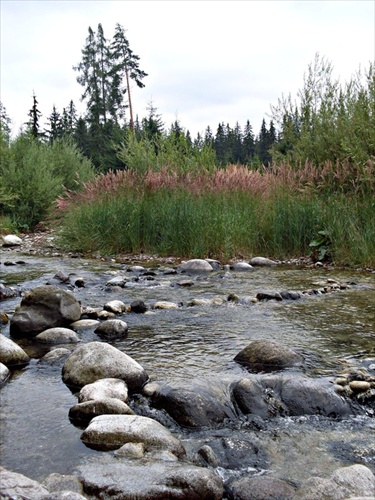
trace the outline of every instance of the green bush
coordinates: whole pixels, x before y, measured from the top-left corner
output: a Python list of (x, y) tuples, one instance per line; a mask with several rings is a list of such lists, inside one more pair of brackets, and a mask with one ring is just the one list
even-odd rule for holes
[(66, 189), (75, 190), (80, 188), (83, 182), (87, 181), (94, 176), (90, 162), (84, 158), (73, 143), (68, 140), (55, 141), (53, 145), (40, 143), (27, 134), (22, 134), (8, 145), (2, 143), (2, 154), (0, 166), (1, 191), (0, 206), (2, 214), (8, 216), (18, 229), (32, 229), (40, 222), (46, 219), (56, 199)]

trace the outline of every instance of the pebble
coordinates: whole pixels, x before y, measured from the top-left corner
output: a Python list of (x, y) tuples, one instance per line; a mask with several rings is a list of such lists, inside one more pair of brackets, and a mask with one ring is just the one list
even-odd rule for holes
[(354, 392), (361, 392), (369, 390), (371, 388), (371, 384), (369, 382), (365, 381), (354, 380), (355, 381), (351, 381), (349, 384), (350, 389)]

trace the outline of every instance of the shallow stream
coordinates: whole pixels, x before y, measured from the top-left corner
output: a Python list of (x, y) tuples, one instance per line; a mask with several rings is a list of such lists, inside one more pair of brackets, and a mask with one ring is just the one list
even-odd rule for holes
[[(375, 363), (375, 274), (319, 268), (303, 269), (292, 267), (257, 268), (253, 271), (227, 273), (222, 270), (205, 275), (189, 276), (162, 272), (168, 267), (152, 265), (155, 276), (139, 276), (123, 265), (93, 260), (33, 257), (9, 253), (1, 257), (0, 280), (4, 285), (26, 290), (51, 281), (58, 271), (84, 279), (85, 287), (71, 289), (84, 306), (101, 307), (109, 300), (118, 299), (127, 304), (141, 298), (149, 307), (156, 301), (165, 300), (182, 304), (176, 310), (159, 310), (146, 314), (126, 314), (124, 318), (129, 328), (128, 337), (111, 343), (132, 357), (145, 368), (151, 379), (162, 382), (176, 380), (195, 381), (209, 377), (232, 377), (247, 373), (245, 369), (233, 361), (234, 356), (253, 339), (269, 339), (303, 353), (306, 359), (305, 373), (310, 377), (333, 376), (370, 362)], [(69, 421), (68, 411), (78, 400), (61, 380), (61, 367), (47, 366), (37, 362), (51, 347), (23, 340), (16, 340), (33, 359), (26, 368), (14, 372), (1, 389), (0, 423), (1, 427), (1, 466), (39, 480), (54, 472), (69, 474), (79, 465), (103, 453), (89, 449), (80, 442), (81, 431)], [(213, 439), (240, 440), (257, 444), (264, 454), (250, 468), (257, 472), (274, 472), (278, 477), (298, 483), (312, 475), (327, 476), (339, 466), (361, 463), (375, 471), (375, 419), (371, 412), (340, 421), (316, 416), (274, 419), (262, 430), (247, 429), (234, 425), (208, 431), (191, 431), (172, 426), (188, 450)], [(350, 288), (322, 295), (306, 295), (300, 300), (253, 302), (246, 300), (261, 291), (304, 290), (318, 287), (329, 279), (350, 284)], [(192, 298), (221, 298), (226, 300), (221, 306), (186, 306)], [(124, 289), (110, 293), (104, 285), (116, 275), (125, 276), (128, 281)], [(0, 309), (11, 315), (21, 298), (17, 297), (0, 302)], [(78, 331), (82, 342), (100, 341), (93, 330)], [(217, 471), (225, 477), (241, 473), (240, 465)], [(240, 296), (240, 302), (227, 302), (230, 293)], [(179, 282), (188, 278), (192, 280), (192, 286), (179, 286)], [(1, 327), (1, 334), (9, 336), (9, 324)], [(10, 266), (3, 265), (5, 260), (20, 263)]]

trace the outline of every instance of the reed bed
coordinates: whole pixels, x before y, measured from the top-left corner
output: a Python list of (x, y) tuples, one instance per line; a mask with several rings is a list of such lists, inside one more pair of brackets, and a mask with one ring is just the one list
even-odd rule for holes
[(296, 169), (286, 164), (256, 170), (240, 165), (230, 165), (224, 169), (217, 168), (211, 171), (180, 172), (167, 168), (156, 171), (151, 170), (141, 175), (131, 170), (106, 173), (85, 184), (84, 189), (78, 193), (68, 191), (57, 200), (57, 212), (62, 229), (62, 240), (69, 248), (83, 252), (98, 252), (107, 254), (144, 253), (156, 253), (161, 256), (234, 258), (259, 254), (281, 259), (305, 256), (311, 253), (310, 244), (321, 230), (329, 234), (330, 257), (339, 264), (375, 266), (375, 175), (372, 161), (361, 167), (351, 165), (347, 162), (334, 165), (328, 163), (318, 168), (308, 163)]

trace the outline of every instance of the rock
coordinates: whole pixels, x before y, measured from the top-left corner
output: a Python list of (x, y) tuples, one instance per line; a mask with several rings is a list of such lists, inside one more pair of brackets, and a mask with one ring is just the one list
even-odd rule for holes
[(123, 288), (125, 288), (124, 287), (126, 283), (126, 279), (120, 276), (117, 276), (113, 278), (106, 283), (106, 286), (112, 287), (113, 286), (117, 286)]
[(136, 415), (103, 415), (94, 418), (82, 434), (81, 437), (82, 442), (91, 448), (103, 450), (111, 450), (118, 449), (126, 443), (132, 442), (143, 443), (146, 450), (158, 448), (167, 449), (179, 457), (183, 456), (185, 453), (184, 447), (180, 441), (172, 435), (170, 431), (158, 422), (150, 418)]
[(296, 300), (300, 299), (303, 296), (301, 292), (295, 291), (284, 290), (280, 292), (280, 296), (285, 300)]
[(122, 447), (115, 451), (115, 456), (119, 457), (123, 457), (132, 459), (136, 459), (144, 457), (145, 449), (144, 443), (127, 443), (122, 446)]
[(93, 342), (79, 346), (69, 357), (63, 366), (62, 375), (63, 380), (67, 385), (75, 387), (82, 387), (103, 378), (118, 378), (124, 380), (131, 391), (139, 389), (146, 383), (149, 377), (145, 370), (132, 358), (109, 344), (98, 342)]
[(100, 321), (95, 319), (80, 319), (80, 320), (73, 322), (68, 326), (74, 330), (79, 330), (86, 329), (98, 326), (100, 323)]
[(166, 385), (154, 391), (152, 398), (152, 405), (158, 408), (163, 408), (180, 426), (197, 428), (206, 427), (214, 427), (221, 423), (226, 419), (231, 418), (235, 418), (235, 411), (226, 392), (225, 388), (220, 386), (220, 381), (217, 385), (207, 380), (203, 380), (193, 386), (182, 383), (176, 383), (173, 385)]
[(220, 270), (222, 266), (221, 267), (221, 263), (217, 260), (212, 259), (208, 258), (207, 259), (203, 259), (210, 264), (214, 271), (215, 270)]
[(4, 325), (8, 323), (9, 322), (9, 318), (6, 312), (2, 311), (0, 311), (0, 325)]
[(230, 481), (227, 487), (227, 495), (228, 499), (255, 500), (290, 500), (293, 496), (296, 490), (296, 488), (286, 481), (273, 477), (262, 475), (264, 476), (249, 476), (243, 477)]
[(80, 403), (91, 400), (97, 400), (105, 398), (115, 398), (126, 403), (128, 400), (128, 391), (126, 383), (122, 380), (115, 378), (107, 378), (98, 380), (90, 384), (85, 385), (79, 392), (78, 399)]
[(278, 264), (274, 261), (270, 259), (263, 257), (257, 256), (259, 257), (254, 257), (250, 260), (249, 264), (253, 266), (263, 267), (270, 266), (274, 266)]
[(53, 343), (58, 344), (71, 343), (75, 343), (80, 342), (80, 340), (76, 333), (72, 330), (67, 328), (59, 327), (49, 328), (49, 329), (45, 330), (34, 337), (35, 340), (42, 343), (47, 343), (51, 344)]
[(349, 382), (349, 386), (352, 391), (355, 392), (361, 392), (369, 390), (371, 387), (371, 383), (366, 381), (356, 380), (352, 380), (354, 381)]
[(260, 371), (265, 370), (275, 370), (293, 366), (303, 362), (303, 357), (294, 351), (272, 341), (263, 339), (253, 341), (235, 356), (234, 360), (241, 364), (251, 368), (251, 369)]
[(38, 362), (38, 363), (45, 364), (52, 366), (57, 365), (62, 365), (70, 354), (72, 354), (70, 350), (66, 348), (55, 348), (44, 355)]
[(128, 327), (127, 323), (121, 320), (115, 319), (108, 319), (108, 320), (100, 324), (95, 328), (94, 333), (103, 338), (110, 339), (120, 338), (126, 336), (128, 332)]
[(49, 494), (49, 491), (39, 483), (21, 474), (14, 472), (12, 472), (0, 466), (0, 473), (1, 477), (0, 486), (0, 498), (6, 500), (16, 500), (20, 499), (35, 500), (40, 500), (45, 495)]
[(71, 491), (56, 491), (43, 496), (39, 499), (42, 500), (86, 500), (87, 498), (86, 496), (82, 495), (79, 493)]
[(134, 300), (136, 301), (132, 301), (130, 305), (130, 311), (136, 313), (144, 313), (147, 311), (147, 307), (143, 300)]
[(186, 464), (166, 461), (150, 462), (112, 462), (102, 463), (99, 467), (95, 464), (79, 466), (78, 473), (82, 480), (85, 491), (96, 498), (109, 498), (147, 500), (154, 499), (185, 500), (221, 500), (223, 496), (223, 483), (219, 476), (209, 469)]
[(67, 326), (81, 317), (81, 305), (73, 294), (58, 287), (45, 285), (33, 289), (26, 293), (22, 300), (20, 305), (11, 319), (10, 326), (11, 335), (20, 336), (24, 336), (30, 338), (34, 337), (39, 333), (49, 328)]
[(253, 266), (246, 262), (236, 262), (230, 267), (235, 271), (245, 271), (254, 270)]
[(110, 398), (106, 398), (91, 400), (79, 403), (70, 408), (69, 413), (69, 419), (78, 421), (89, 422), (94, 418), (101, 415), (134, 415), (133, 410), (124, 402), (115, 398)]
[(232, 390), (233, 399), (244, 414), (253, 414), (265, 418), (280, 416), (322, 415), (328, 417), (345, 417), (351, 414), (351, 409), (349, 403), (336, 393), (329, 379), (311, 379), (303, 376), (283, 375), (256, 375), (239, 381), (233, 385)]
[(194, 285), (194, 281), (193, 280), (185, 279), (186, 280), (181, 280), (176, 283), (178, 286), (186, 288), (190, 287)]
[[(15, 297), (17, 294), (15, 290), (11, 287), (7, 287), (2, 283), (0, 283), (0, 300), (4, 300)], [(3, 316), (4, 319), (7, 316)], [(5, 323), (4, 321), (1, 322)]]
[(26, 366), (30, 360), (29, 356), (27, 354), (20, 346), (10, 339), (1, 334), (0, 335), (0, 362), (4, 364), (5, 366), (9, 367)]
[(2, 238), (2, 243), (4, 247), (18, 246), (22, 245), (22, 239), (15, 235), (10, 234), (8, 235), (3, 235)]
[(180, 264), (179, 269), (180, 271), (187, 272), (194, 272), (192, 273), (199, 272), (209, 272), (213, 271), (213, 268), (206, 260), (202, 259), (192, 259), (187, 261)]
[(207, 445), (203, 445), (197, 452), (200, 457), (209, 465), (212, 467), (218, 467), (219, 463), (219, 462), (216, 455), (211, 447)]
[(116, 314), (120, 314), (126, 312), (126, 306), (122, 301), (118, 300), (114, 300), (107, 302), (104, 306), (104, 310), (115, 313)]
[(72, 475), (65, 475), (57, 473), (52, 473), (45, 478), (41, 484), (50, 492), (61, 492), (66, 491), (73, 492), (81, 494), (83, 493), (83, 488), (81, 483), (77, 477)]
[(152, 309), (178, 309), (179, 305), (177, 303), (166, 301), (157, 301), (152, 305)]
[(375, 490), (375, 477), (369, 468), (363, 465), (357, 464), (350, 466), (337, 469), (328, 479), (316, 477), (312, 477), (305, 481), (292, 499), (307, 500), (324, 500), (329, 498), (329, 500), (345, 500), (354, 497), (368, 497), (373, 498)]
[(4, 383), (9, 378), (10, 374), (10, 370), (1, 362), (0, 363), (0, 384)]
[(256, 299), (259, 301), (271, 300), (275, 300), (279, 301), (284, 300), (279, 292), (259, 292), (258, 294), (257, 292)]

